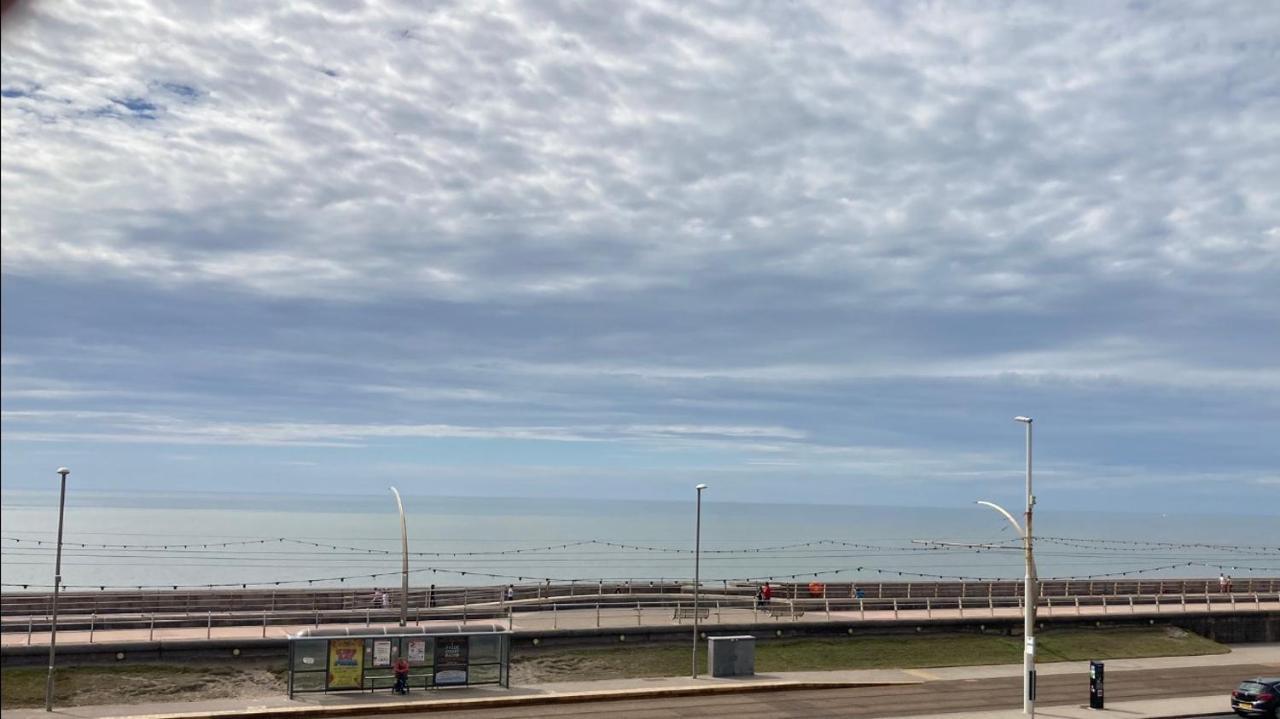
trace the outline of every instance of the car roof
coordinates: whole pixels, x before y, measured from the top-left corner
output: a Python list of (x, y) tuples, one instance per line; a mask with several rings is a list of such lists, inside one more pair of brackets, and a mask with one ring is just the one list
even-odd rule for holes
[(1265, 684), (1272, 684), (1280, 682), (1280, 677), (1259, 677), (1244, 680), (1243, 681)]

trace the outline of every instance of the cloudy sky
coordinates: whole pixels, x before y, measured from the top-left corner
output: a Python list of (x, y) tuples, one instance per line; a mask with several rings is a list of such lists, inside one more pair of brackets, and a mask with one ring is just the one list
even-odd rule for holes
[(1271, 2), (724, 2), (192, 3), (32, 0), (7, 13), (3, 29), (3, 484), (8, 489), (50, 485), (60, 464), (93, 488), (378, 493), (392, 480), (418, 494), (672, 498), (704, 480), (725, 500), (956, 505), (984, 496), (1017, 504), (1023, 460), (1021, 413), (1035, 416), (1037, 489), (1042, 507), (1280, 512), (1280, 7)]

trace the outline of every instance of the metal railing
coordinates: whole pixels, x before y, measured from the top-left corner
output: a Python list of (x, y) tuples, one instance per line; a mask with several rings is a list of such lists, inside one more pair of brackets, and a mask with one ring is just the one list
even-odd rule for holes
[[(222, 611), (78, 613), (59, 613), (58, 626), (60, 640), (86, 642), (281, 636), (308, 627), (362, 624), (370, 626), (398, 623), (398, 606), (345, 609), (284, 609), (253, 611)], [(409, 607), (409, 621), (418, 626), (438, 622), (505, 621), (509, 627), (524, 630), (679, 625), (691, 619), (692, 597), (687, 592), (594, 592), (508, 600), (490, 595), (473, 600), (470, 592), (462, 593), (459, 604)], [(780, 597), (761, 603), (740, 588), (708, 587), (702, 590), (701, 608), (707, 611), (703, 621), (713, 624), (735, 623), (968, 619), (1019, 615), (1023, 609), (1021, 595), (943, 596), (856, 596)], [(1157, 614), (1215, 611), (1231, 612), (1280, 611), (1280, 591), (1233, 592), (1045, 595), (1037, 602), (1041, 616)], [(47, 643), (50, 619), (48, 614), (3, 617), (4, 644)]]

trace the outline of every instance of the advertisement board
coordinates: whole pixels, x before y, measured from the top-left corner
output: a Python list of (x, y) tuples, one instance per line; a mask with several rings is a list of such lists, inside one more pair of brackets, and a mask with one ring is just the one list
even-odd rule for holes
[(464, 685), (468, 683), (469, 636), (443, 636), (436, 639), (435, 644), (434, 663), (435, 667), (434, 676), (434, 684), (438, 686)]
[(361, 689), (363, 674), (364, 641), (360, 639), (330, 639), (329, 644), (329, 652), (327, 682), (326, 686), (330, 689)]

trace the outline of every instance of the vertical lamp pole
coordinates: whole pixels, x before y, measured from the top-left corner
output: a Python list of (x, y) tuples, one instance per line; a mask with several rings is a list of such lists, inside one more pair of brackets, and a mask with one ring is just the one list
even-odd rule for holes
[(55, 566), (55, 573), (52, 599), (48, 674), (46, 682), (45, 697), (45, 711), (52, 711), (53, 701), (55, 661), (59, 589), (61, 581), (61, 558), (63, 531), (63, 522), (66, 492), (66, 480), (71, 470), (63, 467), (56, 470), (61, 478)]
[(395, 497), (399, 513), (402, 538), (402, 593), (400, 605), (400, 611), (399, 626), (403, 627), (407, 626), (407, 607), (409, 588), (409, 560), (407, 540), (407, 528), (403, 504), (398, 490), (394, 487), (389, 487)]
[(696, 679), (698, 675), (698, 668), (697, 653), (699, 641), (699, 599), (700, 577), (700, 533), (702, 492), (707, 488), (707, 484), (699, 484), (695, 486), (696, 492), (695, 552), (693, 620), (692, 647), (692, 678)]
[(1035, 624), (1038, 599), (1036, 566), (1034, 560), (1032, 526), (1035, 500), (1032, 490), (1032, 418), (1018, 415), (1014, 420), (1026, 426), (1026, 469), (1025, 473), (1026, 507), (1023, 525), (1019, 525), (1016, 519), (1005, 509), (991, 502), (979, 500), (978, 504), (993, 508), (1005, 517), (1013, 526), (1023, 540), (1025, 560), (1024, 589), (1024, 714), (1034, 718), (1035, 712), (1036, 678), (1035, 659)]

